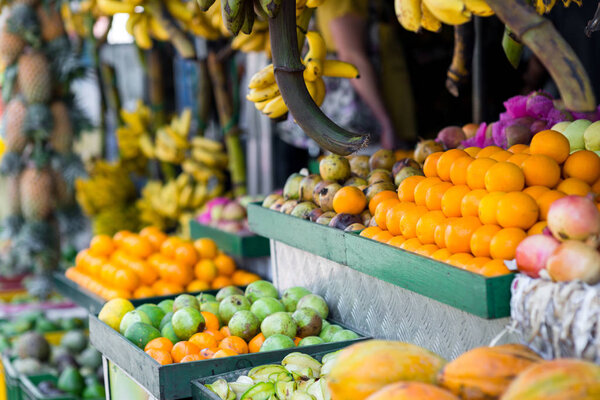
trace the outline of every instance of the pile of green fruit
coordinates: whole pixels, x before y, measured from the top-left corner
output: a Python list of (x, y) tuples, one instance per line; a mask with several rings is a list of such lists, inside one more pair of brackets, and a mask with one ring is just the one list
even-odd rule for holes
[(233, 400), (237, 399), (246, 400), (256, 399), (285, 400), (289, 399), (298, 400), (330, 400), (331, 396), (326, 381), (327, 376), (339, 352), (334, 352), (323, 356), (322, 363), (310, 356), (302, 353), (291, 353), (283, 359), (281, 365), (274, 364), (259, 366), (252, 369), (245, 375), (239, 376), (236, 381), (228, 382), (224, 379), (220, 379), (206, 386), (223, 400)]

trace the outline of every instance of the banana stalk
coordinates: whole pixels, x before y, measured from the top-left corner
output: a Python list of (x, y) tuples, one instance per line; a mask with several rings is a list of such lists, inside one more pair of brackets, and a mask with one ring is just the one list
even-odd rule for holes
[(524, 0), (486, 0), (496, 14), (521, 41), (525, 45), (529, 47), (546, 68), (557, 85), (566, 108), (573, 111), (582, 112), (592, 112), (596, 106), (596, 101), (592, 89), (589, 78), (580, 61), (569, 45), (556, 30), (550, 21), (537, 14), (533, 8)]
[(454, 50), (452, 62), (447, 72), (446, 88), (453, 96), (458, 97), (460, 90), (468, 80), (470, 73), (470, 69), (472, 65), (472, 61), (474, 46), (474, 30), (473, 23), (470, 22), (465, 24), (454, 26)]
[(338, 126), (323, 113), (310, 96), (303, 78), (304, 67), (301, 61), (299, 49), (297, 45), (298, 41), (296, 25), (296, 7), (295, 0), (283, 0), (280, 11), (275, 18), (269, 19), (269, 25), (271, 36), (272, 53), (276, 79), (282, 96), (289, 110), (300, 127), (324, 149), (340, 155), (348, 155), (367, 145), (368, 134), (359, 134), (350, 132)]
[(196, 55), (194, 46), (184, 32), (165, 15), (167, 12), (163, 9), (164, 5), (157, 0), (151, 0), (144, 4), (144, 8), (148, 11), (169, 34), (171, 42), (178, 52), (183, 58), (195, 58)]

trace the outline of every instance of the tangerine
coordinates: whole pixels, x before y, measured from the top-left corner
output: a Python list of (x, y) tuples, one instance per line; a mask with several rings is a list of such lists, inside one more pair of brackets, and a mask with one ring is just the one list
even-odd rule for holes
[(93, 237), (90, 243), (89, 250), (88, 250), (91, 255), (98, 257), (108, 257), (115, 251), (116, 247), (111, 237), (107, 235), (98, 235)]
[(188, 355), (199, 354), (201, 349), (193, 343), (186, 341), (180, 341), (174, 345), (171, 351), (171, 355), (175, 363), (179, 363), (184, 357)]
[(445, 248), (441, 248), (432, 254), (431, 257), (432, 258), (439, 261), (443, 262), (447, 262), (448, 258), (453, 255), (452, 254), (449, 250)]
[(201, 313), (205, 320), (205, 329), (208, 331), (218, 331), (220, 328), (220, 322), (218, 317), (214, 314), (210, 312), (206, 311), (202, 311)]
[(498, 259), (493, 259), (485, 264), (480, 270), (479, 273), (487, 277), (491, 277), (509, 274), (511, 272), (506, 266), (502, 260)]
[(163, 337), (159, 337), (152, 340), (147, 343), (144, 349), (144, 351), (146, 351), (150, 349), (153, 349), (170, 353), (173, 347), (173, 343), (168, 339)]
[(431, 258), (434, 253), (440, 249), (434, 244), (425, 244), (415, 250), (415, 254), (416, 253), (423, 256)]
[(497, 208), (499, 200), (506, 194), (503, 192), (492, 192), (484, 196), (480, 201), (479, 205), (478, 214), (480, 221), (484, 224), (497, 224)]
[(427, 192), (429, 188), (438, 183), (442, 182), (440, 178), (436, 177), (427, 177), (419, 182), (415, 187), (414, 192), (414, 202), (418, 205), (425, 206), (426, 202), (426, 198)]
[(403, 202), (414, 202), (414, 193), (416, 185), (423, 180), (426, 179), (424, 176), (416, 175), (404, 179), (398, 187), (397, 194), (398, 199)]
[(433, 210), (435, 211), (430, 211), (422, 215), (419, 219), (416, 226), (416, 237), (424, 244), (431, 244), (435, 243), (435, 230), (437, 226), (446, 220), (445, 215), (439, 210)]
[(187, 355), (182, 358), (180, 362), (183, 363), (188, 362), (199, 361), (205, 359), (201, 354), (190, 354), (192, 355)]
[(211, 288), (215, 290), (220, 289), (227, 286), (231, 286), (233, 283), (230, 277), (221, 275), (219, 276), (218, 276), (213, 280), (211, 284)]
[(523, 153), (517, 153), (508, 158), (506, 161), (514, 164), (520, 167), (522, 167), (523, 163), (530, 157), (530, 155)]
[(539, 208), (535, 200), (530, 196), (522, 192), (511, 192), (504, 195), (498, 202), (496, 218), (499, 225), (505, 228), (509, 228), (514, 227), (526, 230), (530, 228), (538, 221), (539, 213)]
[(564, 193), (556, 190), (549, 190), (538, 197), (537, 202), (540, 212), (540, 220), (545, 221), (550, 207), (554, 201), (566, 196)]
[(371, 226), (373, 227), (368, 227), (360, 232), (360, 236), (368, 238), (371, 238), (376, 234), (382, 231), (378, 226)]
[(427, 191), (425, 199), (425, 206), (430, 210), (441, 210), (441, 202), (443, 196), (447, 190), (453, 187), (452, 183), (446, 182), (440, 182), (430, 187)]
[(154, 290), (151, 287), (147, 286), (139, 286), (133, 293), (133, 298), (138, 299), (151, 297), (155, 296)]
[(437, 168), (437, 164), (443, 152), (436, 152), (429, 155), (425, 160), (423, 167), (423, 172), (426, 177), (438, 177)]
[(246, 342), (241, 338), (237, 336), (228, 336), (220, 342), (218, 347), (221, 349), (227, 349), (235, 351), (238, 354), (248, 354), (248, 346)]
[(266, 339), (263, 333), (261, 332), (253, 338), (252, 338), (248, 344), (248, 349), (249, 353), (257, 353), (259, 352), (262, 345)]
[(207, 238), (201, 238), (194, 241), (193, 245), (201, 259), (214, 259), (218, 254), (218, 249), (217, 245), (213, 239)]
[(523, 189), (525, 182), (525, 178), (522, 170), (514, 164), (506, 161), (501, 161), (491, 166), (487, 171), (484, 179), (485, 187), (488, 192), (502, 191), (507, 192), (516, 191), (520, 191)]
[(223, 275), (229, 277), (234, 273), (236, 269), (236, 265), (234, 259), (226, 254), (220, 253), (215, 259), (214, 257), (214, 262), (219, 272), (219, 275)]
[(540, 154), (545, 155), (555, 160), (558, 164), (562, 164), (568, 157), (570, 153), (570, 145), (568, 139), (559, 132), (551, 130), (544, 130), (534, 135), (529, 146), (529, 150), (531, 155)]
[(445, 244), (447, 249), (452, 253), (465, 253), (470, 252), (470, 246), (471, 238), (474, 233), (481, 225), (481, 223), (477, 217), (471, 216), (465, 217), (457, 218), (448, 222), (445, 233)]
[(467, 267), (472, 261), (474, 257), (471, 254), (462, 252), (464, 253), (459, 253), (453, 254), (449, 257), (448, 258), (446, 262), (449, 264), (462, 269), (467, 269)]
[(205, 359), (210, 359), (214, 358), (215, 354), (221, 350), (217, 347), (213, 348), (206, 348), (201, 350), (200, 353)]
[(189, 267), (193, 267), (198, 261), (198, 254), (192, 243), (184, 242), (175, 248), (174, 259), (175, 261)]
[(511, 260), (515, 258), (516, 249), (520, 242), (528, 236), (521, 228), (505, 228), (495, 234), (490, 243), (490, 254), (493, 259)]
[(208, 333), (204, 332), (200, 332), (193, 335), (189, 338), (189, 341), (194, 344), (201, 349), (209, 348), (218, 347), (218, 343), (214, 336)]
[(513, 156), (513, 153), (509, 152), (505, 150), (500, 151), (496, 152), (489, 156), (489, 158), (493, 159), (499, 162), (503, 162), (508, 160), (509, 158)]
[(523, 193), (527, 194), (536, 200), (543, 194), (550, 190), (548, 187), (544, 186), (529, 186), (523, 190)]
[(478, 189), (485, 189), (485, 176), (487, 172), (491, 167), (498, 162), (494, 160), (489, 158), (479, 158), (479, 157), (468, 165), (467, 170), (467, 186), (473, 190)]
[(445, 242), (445, 233), (447, 225), (449, 221), (454, 219), (457, 217), (451, 217), (453, 218), (448, 218), (444, 221), (443, 221), (437, 226), (436, 227), (434, 231), (434, 240), (436, 245), (440, 248), (444, 248), (446, 247)]
[(400, 202), (396, 204), (391, 208), (388, 211), (386, 215), (386, 221), (385, 225), (391, 235), (396, 236), (401, 234), (400, 227), (400, 220), (406, 211), (417, 206), (413, 203)]
[(493, 145), (491, 146), (487, 146), (481, 149), (478, 153), (476, 157), (477, 158), (490, 158), (490, 156), (497, 152), (505, 150), (497, 146)]
[(403, 242), (399, 247), (400, 248), (407, 251), (412, 252), (414, 252), (423, 245), (417, 238), (410, 238)]
[(514, 154), (521, 154), (525, 152), (529, 151), (529, 146), (525, 144), (516, 144), (507, 149), (509, 150), (508, 151)]
[(416, 237), (416, 225), (419, 220), (424, 214), (428, 212), (427, 208), (423, 206), (417, 206), (408, 209), (404, 212), (399, 221), (399, 229), (401, 233), (404, 237), (408, 239)]
[(522, 168), (527, 186), (544, 186), (550, 188), (555, 187), (558, 183), (560, 179), (560, 167), (555, 160), (545, 155), (538, 154), (529, 156), (529, 158), (522, 163)]
[(168, 237), (163, 243), (161, 246), (160, 251), (164, 256), (170, 259), (173, 259), (175, 255), (175, 252), (177, 248), (182, 241), (182, 240), (177, 237)]
[(203, 281), (211, 283), (217, 276), (219, 272), (214, 262), (210, 259), (202, 259), (194, 266), (194, 273), (196, 278)]
[(559, 183), (555, 189), (568, 195), (585, 196), (592, 191), (592, 190), (589, 184), (580, 179), (571, 177), (566, 179)]
[(228, 349), (220, 349), (214, 354), (212, 358), (222, 358), (239, 355), (234, 350)]
[(161, 365), (165, 365), (172, 364), (173, 360), (169, 352), (156, 349), (149, 349), (144, 352), (147, 354)]
[(460, 212), (462, 217), (471, 216), (478, 216), (479, 203), (484, 196), (487, 195), (487, 191), (484, 189), (477, 189), (471, 191), (464, 195), (461, 201), (460, 208)]
[(387, 244), (396, 247), (400, 247), (400, 245), (407, 239), (402, 236), (402, 235), (398, 235), (393, 237), (387, 241)]
[(441, 201), (441, 209), (446, 217), (457, 217), (461, 216), (461, 206), (463, 198), (471, 191), (468, 186), (464, 185), (457, 185), (447, 190), (444, 194)]
[(374, 217), (378, 227), (379, 227), (383, 230), (387, 230), (386, 222), (387, 214), (390, 209), (397, 204), (401, 203), (400, 202), (397, 197), (395, 197), (383, 201), (377, 205), (375, 213), (373, 217)]
[(472, 147), (468, 147), (463, 150), (472, 157), (475, 158), (477, 155), (481, 150), (481, 148), (473, 146)]
[(470, 249), (472, 254), (477, 257), (490, 257), (490, 245), (491, 241), (495, 234), (499, 232), (502, 228), (497, 225), (487, 224), (489, 225), (483, 225), (476, 230), (471, 237), (470, 245)]
[(155, 252), (159, 251), (162, 244), (167, 238), (167, 235), (158, 228), (154, 226), (148, 226), (140, 231), (140, 236), (146, 238), (151, 244)]
[(354, 186), (345, 186), (336, 192), (333, 201), (333, 208), (336, 213), (361, 214), (367, 205), (367, 200), (365, 194), (361, 190)]
[(201, 292), (206, 290), (210, 290), (211, 287), (209, 282), (203, 280), (195, 279), (187, 285), (186, 290), (189, 292)]
[(542, 234), (544, 230), (547, 226), (548, 225), (546, 221), (539, 221), (530, 228), (527, 232), (528, 236), (534, 236), (532, 235)]
[(390, 232), (386, 230), (384, 231), (382, 230), (381, 232), (375, 235), (374, 235), (372, 239), (378, 242), (385, 243), (387, 243), (391, 238), (392, 240), (393, 236)]
[(465, 157), (461, 157), (455, 160), (450, 169), (450, 178), (451, 182), (455, 185), (466, 185), (467, 169), (471, 162), (475, 160), (472, 156), (467, 156)]
[(455, 160), (461, 157), (470, 156), (464, 150), (458, 149), (450, 149), (442, 154), (439, 158), (437, 165), (437, 174), (442, 181), (450, 182), (450, 171), (451, 167)]
[[(393, 191), (389, 190), (385, 190), (378, 193), (373, 197), (369, 203), (369, 210), (372, 215), (374, 215), (377, 205), (383, 201), (390, 199), (396, 198), (399, 196)], [(415, 176), (404, 179), (403, 184), (407, 179), (414, 178), (419, 178), (419, 176)]]

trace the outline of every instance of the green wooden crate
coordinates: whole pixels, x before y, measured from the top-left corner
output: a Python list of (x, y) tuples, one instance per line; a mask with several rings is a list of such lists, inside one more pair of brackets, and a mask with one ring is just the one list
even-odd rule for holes
[(492, 319), (510, 316), (510, 287), (515, 274), (489, 278), (397, 248), (356, 235), (264, 208), (255, 203), (248, 207), (249, 223), (252, 230), (264, 236), (302, 250), (315, 254), (392, 284), (399, 286), (483, 318)]
[(238, 257), (245, 258), (265, 257), (270, 255), (270, 245), (269, 240), (261, 236), (255, 235), (240, 235), (223, 231), (213, 227), (201, 224), (196, 221), (190, 221), (191, 238), (196, 239), (207, 237), (213, 239), (221, 250), (227, 254)]
[(11, 358), (4, 354), (1, 357), (3, 367), (6, 390), (7, 400), (21, 400), (23, 397), (19, 379), (19, 373), (15, 369), (13, 364)]
[(56, 385), (58, 378), (53, 375), (43, 374), (44, 375), (22, 376), (20, 378), (20, 384), (23, 395), (23, 400), (77, 400), (78, 398), (68, 394), (57, 396), (47, 396), (41, 393), (37, 387), (40, 382), (47, 381), (52, 381)]
[[(90, 343), (109, 360), (120, 368), (140, 385), (157, 399), (164, 400), (171, 400), (192, 397), (190, 381), (197, 378), (211, 376), (231, 371), (279, 361), (288, 354), (299, 349), (295, 348), (268, 352), (241, 355), (223, 358), (167, 365), (162, 366), (155, 361), (123, 336), (102, 322), (95, 315), (90, 315)], [(362, 337), (354, 340), (333, 343), (329, 343), (304, 347), (303, 351), (309, 354), (333, 351), (368, 338)], [(345, 328), (343, 324), (333, 321), (335, 323)]]
[[(219, 396), (218, 396), (204, 385), (210, 384), (219, 379), (223, 379), (229, 382), (234, 381), (239, 377), (243, 375), (247, 375), (252, 368), (246, 368), (237, 370), (209, 377), (205, 377), (194, 380), (191, 382), (192, 386), (192, 400), (221, 400)], [(321, 362), (322, 357), (329, 353), (329, 351), (323, 352), (309, 354), (314, 358)], [(279, 365), (283, 359), (283, 358), (274, 363)]]

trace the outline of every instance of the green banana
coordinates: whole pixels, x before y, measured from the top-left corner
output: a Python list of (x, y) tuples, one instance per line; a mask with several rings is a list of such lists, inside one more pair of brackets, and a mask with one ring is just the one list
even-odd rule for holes
[(216, 0), (196, 0), (196, 2), (201, 10), (204, 11), (206, 11), (214, 4)]
[(249, 1), (248, 0), (245, 4), (245, 19), (243, 24), (241, 28), (241, 31), (246, 34), (249, 35), (251, 34), (254, 24), (255, 16), (254, 10), (253, 3)]
[(266, 15), (270, 18), (274, 18), (278, 13), (280, 9), (282, 0), (260, 0), (261, 5), (262, 9)]
[(227, 28), (233, 35), (237, 35), (242, 27), (246, 18), (244, 0), (222, 0), (222, 10), (225, 22)]

